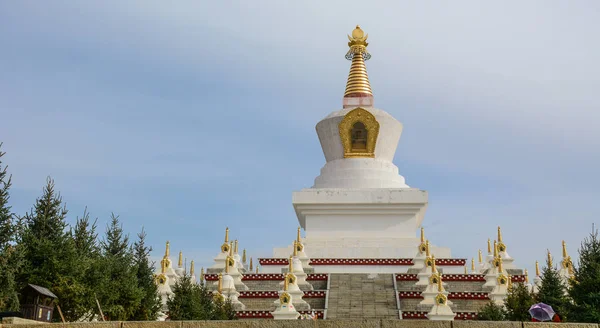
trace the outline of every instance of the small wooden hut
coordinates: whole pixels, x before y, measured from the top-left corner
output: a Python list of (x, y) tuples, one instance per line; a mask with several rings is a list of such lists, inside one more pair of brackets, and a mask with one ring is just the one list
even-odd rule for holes
[(22, 298), (21, 311), (23, 318), (37, 321), (48, 322), (52, 322), (55, 300), (57, 300), (57, 296), (47, 289), (47, 288), (31, 284), (28, 284), (22, 292)]

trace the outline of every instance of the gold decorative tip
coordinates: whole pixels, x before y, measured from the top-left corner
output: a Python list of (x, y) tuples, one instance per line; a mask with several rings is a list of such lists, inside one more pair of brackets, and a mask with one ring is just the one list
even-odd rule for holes
[(488, 237), (487, 248), (488, 255), (491, 255), (492, 254), (491, 245), (490, 239)]
[(348, 36), (349, 41), (348, 46), (350, 48), (345, 58), (352, 61), (345, 92), (343, 97), (352, 97), (371, 96), (373, 95), (371, 89), (366, 68), (365, 61), (371, 57), (366, 48), (368, 44), (366, 41), (369, 34), (365, 34), (358, 24), (352, 32), (352, 36)]
[(229, 256), (226, 258), (225, 265), (225, 273), (228, 274), (229, 272), (229, 268), (231, 264), (230, 261), (231, 259), (234, 262), (233, 258)]
[(194, 263), (193, 259), (190, 263), (190, 276), (193, 276), (195, 272)]
[(464, 274), (467, 275), (468, 273), (468, 271), (467, 266), (464, 266)]
[(508, 275), (507, 279), (508, 281), (508, 285), (507, 287), (509, 290), (512, 289), (513, 286), (512, 281), (512, 275)]
[(501, 228), (499, 225), (497, 229), (498, 233), (498, 243), (502, 243), (502, 239)]
[(289, 265), (288, 269), (289, 273), (292, 273), (293, 271), (293, 265), (292, 256), (290, 256), (289, 261)]
[(475, 263), (474, 258), (472, 258), (471, 263), (471, 271), (474, 272), (475, 272)]
[(218, 286), (217, 290), (219, 294), (222, 294), (222, 273), (219, 273), (218, 278)]
[(181, 251), (179, 253), (178, 266), (180, 269), (183, 265), (183, 256)]
[(426, 244), (426, 256), (429, 257), (430, 255), (430, 251), (429, 242), (427, 239)]
[(436, 261), (436, 260), (434, 255), (431, 255), (432, 265), (432, 272), (435, 273), (437, 272)]
[[(284, 284), (283, 289), (284, 291), (288, 291), (289, 283), (287, 278), (287, 274), (286, 277), (284, 279)], [(291, 266), (291, 261), (290, 264)]]
[(256, 274), (260, 273), (259, 272), (259, 266), (257, 266), (256, 269)]
[(526, 268), (524, 272), (525, 276), (525, 283), (528, 284), (529, 282), (528, 270)]
[(494, 252), (493, 254), (494, 258), (498, 257), (498, 249), (496, 240), (494, 240)]
[(438, 285), (437, 283), (438, 290), (439, 292), (443, 292), (444, 290), (442, 278), (442, 277), (441, 273), (438, 278)]
[(200, 281), (203, 282), (204, 282), (204, 269), (202, 266), (200, 276)]
[(250, 258), (249, 267), (249, 271), (252, 271), (253, 269), (253, 260), (251, 256)]
[(246, 263), (247, 258), (246, 257), (246, 249), (243, 249), (243, 253), (242, 260), (243, 263)]
[(503, 271), (503, 262), (501, 258), (499, 258), (497, 259), (498, 263), (498, 271), (499, 273), (503, 273), (504, 269)]
[(227, 243), (229, 242), (229, 229), (230, 228), (226, 227), (225, 235), (225, 239), (224, 242)]
[(563, 239), (562, 244), (562, 249), (563, 259), (566, 259), (568, 257), (566, 245), (566, 243)]
[(234, 252), (233, 254), (234, 244), (232, 240), (230, 243), (229, 251), (229, 255), (232, 256), (233, 256)]
[(425, 238), (424, 229), (425, 228), (421, 227), (421, 232), (420, 237), (421, 243), (425, 242)]
[(553, 266), (551, 253), (549, 252), (551, 251), (547, 250), (547, 257), (548, 267), (552, 267)]
[(539, 261), (536, 261), (535, 265), (536, 273), (536, 277), (539, 277), (540, 275)]
[(298, 227), (297, 232), (297, 242), (300, 243), (301, 241), (301, 227)]
[(170, 244), (168, 240), (166, 243), (165, 253), (164, 257), (167, 258), (170, 256)]
[(478, 252), (478, 263), (482, 263), (482, 252), (480, 249)]
[(294, 240), (293, 245), (293, 256), (298, 256), (298, 252), (297, 241)]
[(234, 253), (234, 254), (238, 254), (238, 242), (237, 238), (234, 242), (234, 248), (235, 246)]

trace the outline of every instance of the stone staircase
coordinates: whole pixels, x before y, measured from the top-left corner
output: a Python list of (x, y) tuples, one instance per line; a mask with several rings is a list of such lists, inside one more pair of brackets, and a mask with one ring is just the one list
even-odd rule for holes
[(397, 307), (396, 294), (393, 280), (395, 275), (389, 274), (331, 274), (326, 319), (353, 319), (351, 318), (372, 319), (376, 318), (385, 319), (398, 319), (399, 313)]

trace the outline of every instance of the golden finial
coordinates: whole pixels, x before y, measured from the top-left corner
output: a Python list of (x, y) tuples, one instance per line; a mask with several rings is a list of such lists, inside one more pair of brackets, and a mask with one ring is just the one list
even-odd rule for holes
[(200, 280), (203, 284), (204, 280), (204, 269), (202, 266), (200, 276)]
[(468, 273), (468, 269), (466, 265), (464, 267), (464, 274), (467, 275)]
[(424, 243), (425, 242), (425, 238), (424, 229), (422, 226), (420, 232), (420, 237), (421, 243)]
[(432, 271), (433, 273), (437, 272), (437, 269), (435, 260), (436, 260), (434, 255), (431, 255), (432, 267)]
[(440, 274), (438, 277), (437, 281), (438, 281), (437, 287), (439, 292), (443, 292), (444, 290), (442, 279), (442, 275)]
[(494, 251), (493, 255), (495, 259), (496, 258), (498, 257), (498, 249), (496, 240), (494, 240)]
[(475, 263), (474, 258), (472, 258), (471, 263), (471, 271), (474, 272), (475, 272)]
[(301, 227), (298, 227), (297, 230), (297, 242), (300, 243), (301, 241)]
[(491, 255), (492, 254), (491, 245), (490, 239), (488, 237), (487, 247), (487, 251), (488, 255)]
[(238, 241), (237, 238), (234, 242), (235, 247), (234, 252), (234, 254), (238, 254)]
[(178, 266), (180, 269), (183, 265), (183, 258), (181, 250), (179, 253)]
[(229, 273), (230, 261), (231, 260), (233, 259), (229, 256), (228, 256), (225, 262), (225, 273), (227, 274)]
[(250, 258), (249, 267), (249, 271), (252, 271), (253, 269), (253, 260), (251, 256)]
[(230, 243), (229, 251), (229, 255), (232, 256), (233, 256), (234, 244), (232, 240)]
[(536, 271), (536, 277), (539, 277), (540, 275), (539, 261), (536, 261), (535, 267)]
[(503, 263), (502, 258), (499, 258), (497, 259), (498, 263), (498, 272), (501, 273), (504, 271), (503, 268)]
[(219, 273), (218, 276), (218, 286), (217, 290), (219, 294), (222, 294), (222, 273)]
[(256, 274), (260, 273), (259, 272), (259, 267), (257, 264), (256, 269)]
[(167, 266), (166, 260), (167, 259), (163, 258), (160, 263), (161, 263), (161, 273), (166, 273), (166, 264)]
[(164, 257), (167, 258), (170, 256), (170, 244), (168, 240), (166, 243), (165, 253)]
[(525, 283), (528, 284), (529, 282), (528, 270), (526, 268), (524, 271), (525, 279)]
[(513, 285), (512, 284), (512, 275), (509, 274), (507, 278), (508, 282), (508, 286), (507, 287), (509, 290), (512, 289)]
[(501, 228), (499, 225), (497, 229), (498, 233), (498, 243), (502, 243), (502, 239)]
[(193, 276), (195, 272), (194, 263), (193, 259), (190, 263), (190, 276)]
[(287, 276), (287, 274), (284, 280), (284, 284), (283, 288), (284, 286), (283, 290), (286, 291), (287, 291), (289, 286), (289, 282)]
[(430, 251), (429, 242), (427, 239), (426, 244), (426, 256), (429, 257), (430, 255)]
[(247, 260), (246, 255), (246, 249), (243, 249), (242, 263), (246, 263), (246, 258)]
[(566, 245), (566, 243), (563, 239), (562, 244), (562, 250), (563, 258), (566, 259), (568, 257)]
[(226, 227), (225, 235), (225, 239), (224, 242), (227, 243), (229, 242), (229, 229), (230, 228)]
[(549, 252), (551, 251), (547, 250), (547, 255), (548, 267), (552, 267), (553, 266), (551, 253)]
[(298, 256), (297, 241), (294, 240), (293, 245), (293, 256), (297, 257)]
[(478, 252), (478, 263), (482, 263), (482, 252), (480, 249)]
[(372, 93), (365, 64), (365, 61), (371, 57), (366, 48), (368, 44), (366, 41), (368, 37), (368, 34), (365, 35), (362, 29), (357, 25), (353, 31), (352, 36), (348, 36), (350, 42), (348, 43), (349, 49), (345, 58), (352, 61), (344, 96), (345, 97), (351, 97), (372, 96)]
[(293, 272), (293, 267), (292, 256), (290, 256), (289, 261), (289, 266), (288, 270), (290, 274), (291, 273)]

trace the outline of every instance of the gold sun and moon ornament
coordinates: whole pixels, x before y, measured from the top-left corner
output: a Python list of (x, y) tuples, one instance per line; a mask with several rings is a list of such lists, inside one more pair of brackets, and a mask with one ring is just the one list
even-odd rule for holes
[[(339, 124), (339, 133), (342, 143), (344, 151), (344, 158), (358, 158), (362, 157), (371, 158), (375, 157), (375, 148), (380, 126), (373, 114), (362, 108), (358, 107), (348, 112)], [(365, 61), (371, 57), (367, 50), (368, 43), (366, 42), (368, 35), (357, 25), (349, 38), (349, 50), (346, 55), (346, 59), (351, 60), (352, 62), (344, 96), (345, 98), (360, 97), (372, 97), (372, 93), (365, 64)]]

